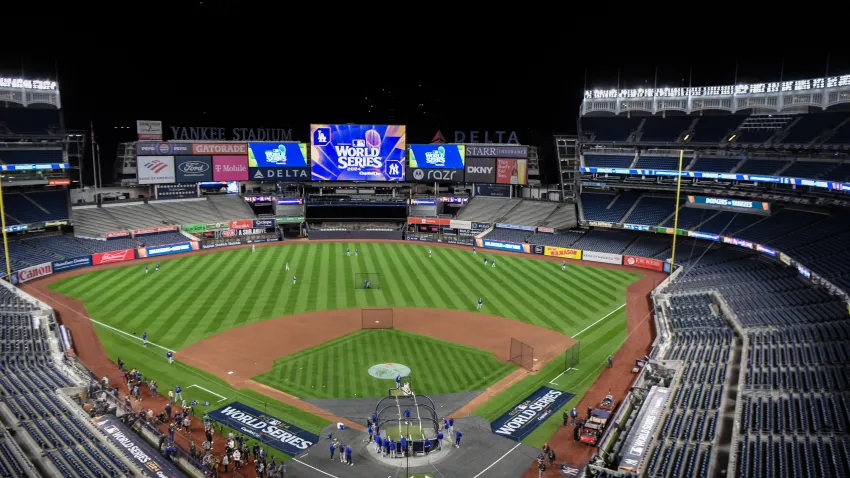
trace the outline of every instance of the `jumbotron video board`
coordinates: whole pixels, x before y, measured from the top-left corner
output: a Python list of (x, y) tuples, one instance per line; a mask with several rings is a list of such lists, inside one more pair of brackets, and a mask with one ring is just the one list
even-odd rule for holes
[(315, 181), (404, 181), (405, 175), (406, 128), (402, 125), (360, 125), (338, 124), (313, 124), (311, 128), (311, 177)]

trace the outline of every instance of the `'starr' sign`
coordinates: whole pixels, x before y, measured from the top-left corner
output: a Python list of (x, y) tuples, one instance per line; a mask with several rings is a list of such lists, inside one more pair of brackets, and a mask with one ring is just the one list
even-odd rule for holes
[(237, 127), (229, 129), (220, 127), (178, 126), (171, 126), (172, 139), (177, 140), (218, 141), (292, 141), (292, 128), (253, 128)]

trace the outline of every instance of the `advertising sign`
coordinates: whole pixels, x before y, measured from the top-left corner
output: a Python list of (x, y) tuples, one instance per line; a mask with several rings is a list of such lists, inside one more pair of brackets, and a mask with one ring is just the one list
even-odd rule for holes
[(500, 145), (474, 145), (468, 144), (466, 147), (466, 158), (475, 157), (504, 158), (519, 159), (528, 159), (528, 147), (519, 145), (512, 146)]
[(387, 181), (403, 181), (405, 170), (406, 126), (390, 125), (339, 125), (313, 124), (311, 128), (311, 168), (313, 180)]
[(163, 137), (162, 121), (141, 120), (137, 120), (137, 140), (148, 140), (161, 141)]
[(82, 267), (87, 267), (92, 265), (92, 260), (91, 256), (80, 256), (78, 257), (65, 259), (58, 261), (54, 261), (52, 264), (53, 272), (55, 273)]
[(128, 231), (119, 231), (115, 232), (109, 232), (104, 235), (107, 239), (111, 238), (126, 237), (130, 236), (130, 232)]
[(105, 434), (110, 443), (119, 449), (125, 451), (124, 456), (136, 464), (135, 470), (150, 478), (169, 478), (186, 477), (176, 467), (144, 441), (140, 436), (129, 429), (118, 418), (111, 416), (103, 416), (95, 418), (95, 423)]
[(498, 241), (488, 240), (484, 239), (482, 244), (484, 248), (488, 248), (511, 251), (518, 252), (530, 253), (531, 249), (530, 244), (517, 243), (504, 241)]
[(534, 245), (533, 243), (531, 250), (532, 254), (543, 255), (545, 254), (545, 250), (546, 246), (540, 245)]
[(408, 217), (408, 224), (438, 225), (449, 226), (451, 222), (451, 219), (446, 219), (430, 217)]
[(582, 250), (577, 249), (565, 248), (550, 246), (544, 246), (544, 250), (543, 254), (547, 256), (559, 257), (567, 259), (574, 259), (578, 260), (582, 259)]
[(152, 233), (170, 232), (177, 231), (177, 226), (160, 226), (162, 227), (157, 227), (134, 230), (133, 233), (135, 235), (154, 234)]
[(249, 229), (253, 227), (253, 220), (234, 220), (229, 222), (229, 229)]
[(546, 387), (541, 387), (511, 409), (491, 423), (491, 431), (495, 434), (517, 441), (521, 440), (532, 432), (549, 417), (557, 413), (574, 395), (570, 393)]
[(249, 177), (248, 168), (247, 156), (212, 156), (213, 174), (213, 181), (247, 181)]
[(463, 182), (463, 169), (433, 169), (407, 168), (406, 176), (408, 181), (425, 183), (444, 182)]
[(209, 412), (208, 416), (213, 420), (234, 430), (248, 435), (263, 444), (271, 446), (278, 450), (291, 456), (295, 456), (318, 442), (319, 436), (276, 418), (239, 402), (233, 402), (222, 408)]
[(299, 181), (307, 181), (311, 180), (310, 168), (306, 167), (281, 167), (277, 168), (269, 167), (258, 168), (254, 167), (249, 167), (249, 180), (260, 181), (294, 182)]
[(536, 228), (534, 226), (530, 226), (518, 225), (503, 223), (496, 223), (495, 226), (497, 228), (509, 229), (514, 230), (520, 230), (533, 232)]
[(686, 204), (690, 207), (704, 207), (729, 210), (737, 210), (746, 209), (755, 210), (749, 212), (770, 212), (770, 203), (764, 202), (738, 199), (695, 196), (688, 195)]
[(466, 159), (465, 174), (465, 181), (468, 183), (485, 183), (489, 184), (496, 183), (496, 173), (495, 158), (483, 158), (471, 157)]
[(509, 185), (504, 185), (488, 184), (484, 185), (480, 184), (476, 184), (474, 188), (475, 192), (475, 196), (500, 197), (511, 197), (511, 189)]
[(449, 226), (453, 229), (472, 229), (472, 222), (470, 221), (456, 220), (450, 220)]
[(49, 262), (19, 270), (17, 273), (19, 282), (22, 283), (41, 277), (49, 275), (53, 273), (52, 263)]
[(232, 155), (243, 156), (248, 154), (247, 143), (194, 143), (192, 149), (192, 154), (197, 155)]
[(622, 456), (618, 466), (619, 470), (635, 473), (639, 472), (638, 467), (645, 457), (649, 450), (653, 435), (660, 422), (670, 396), (670, 389), (662, 387), (653, 386), (650, 390), (638, 415), (634, 425), (626, 437), (622, 451)]
[(155, 196), (157, 200), (196, 198), (198, 195), (198, 186), (194, 183), (175, 183), (173, 184), (164, 184), (155, 186)]
[(538, 227), (537, 230), (538, 232), (545, 233), (555, 233), (554, 228), (544, 227)]
[(48, 185), (51, 186), (66, 186), (71, 184), (71, 180), (69, 179), (52, 179), (48, 180)]
[(208, 182), (212, 181), (212, 156), (183, 156), (175, 156), (175, 172), (176, 182), (186, 182), (190, 183), (195, 182)]
[(138, 142), (136, 145), (136, 152), (137, 156), (158, 156), (185, 155), (192, 154), (192, 143), (176, 143), (154, 142)]
[(186, 242), (184, 243), (180, 243), (161, 246), (151, 246), (153, 247), (140, 248), (136, 250), (140, 258), (160, 256), (192, 251), (193, 250), (198, 250), (198, 242)]
[(272, 228), (275, 227), (275, 223), (274, 219), (254, 219), (253, 222), (253, 228), (258, 229)]
[(622, 264), (622, 255), (607, 253), (588, 251), (583, 251), (583, 255), (582, 259), (586, 261), (605, 263), (612, 264)]
[(465, 146), (454, 144), (413, 144), (409, 146), (408, 164), (410, 168), (433, 169), (463, 169), (465, 164)]
[(637, 256), (625, 255), (623, 264), (629, 266), (649, 269), (657, 271), (663, 271), (663, 267), (664, 261), (656, 259), (641, 257)]
[(120, 262), (134, 260), (135, 256), (133, 249), (125, 249), (123, 250), (119, 250), (102, 253), (97, 253), (92, 255), (92, 264), (97, 265)]
[(175, 161), (174, 156), (137, 156), (137, 176), (138, 184), (154, 184), (175, 183)]
[(527, 160), (522, 160), (498, 158), (495, 160), (496, 166), (496, 183), (500, 184), (523, 185), (527, 185)]
[(208, 226), (204, 223), (198, 223), (194, 224), (187, 224), (182, 226), (181, 228), (184, 232), (191, 233), (201, 233), (206, 232)]
[(248, 143), (248, 163), (250, 168), (281, 168), (294, 167), (305, 168), (308, 166), (307, 161), (307, 145), (298, 143)]

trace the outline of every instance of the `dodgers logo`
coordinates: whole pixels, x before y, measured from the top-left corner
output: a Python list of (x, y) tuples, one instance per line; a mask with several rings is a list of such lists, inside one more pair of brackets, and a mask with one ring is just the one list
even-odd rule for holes
[(312, 140), (314, 145), (326, 145), (330, 143), (330, 137), (331, 135), (330, 128), (324, 127), (317, 128), (314, 132)]

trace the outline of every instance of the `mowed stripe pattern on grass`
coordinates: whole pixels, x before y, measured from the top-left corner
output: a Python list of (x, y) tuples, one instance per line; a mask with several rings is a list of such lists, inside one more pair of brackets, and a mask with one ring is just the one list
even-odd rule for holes
[(516, 368), (513, 364), (499, 361), (492, 353), (399, 330), (363, 330), (277, 360), (271, 371), (253, 378), (254, 380), (303, 398), (328, 398), (377, 397), (386, 396), (388, 389), (395, 388), (395, 377), (383, 381), (368, 374), (369, 367), (383, 363), (398, 363), (410, 367), (415, 393), (440, 394), (482, 390)]
[[(483, 266), (486, 249), (473, 256), (471, 250), (433, 247), (433, 257), (427, 257), (428, 246), (413, 244), (353, 243), (306, 243), (258, 248), (256, 252), (244, 249), (162, 260), (160, 271), (146, 274), (141, 264), (98, 271), (69, 278), (51, 285), (52, 290), (82, 300), (93, 319), (139, 336), (146, 330), (150, 340), (176, 350), (203, 338), (234, 327), (269, 318), (311, 311), (345, 308), (387, 307), (425, 307), (473, 311), (479, 296), (484, 300), (484, 312), (542, 326), (570, 335), (575, 334), (623, 303), (626, 287), (640, 276), (636, 273), (570, 265), (562, 272), (559, 263), (512, 256), (497, 255), (497, 267)], [(381, 273), (379, 290), (359, 290), (354, 288), (354, 275), (357, 271)], [(298, 276), (297, 285), (292, 285), (292, 275)], [(351, 258), (345, 255), (346, 247), (351, 249)], [(286, 262), (290, 264), (291, 271), (283, 270)]]

